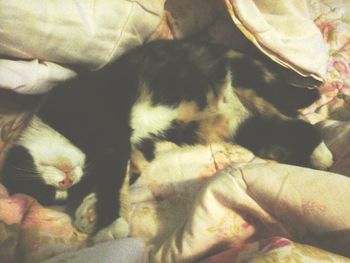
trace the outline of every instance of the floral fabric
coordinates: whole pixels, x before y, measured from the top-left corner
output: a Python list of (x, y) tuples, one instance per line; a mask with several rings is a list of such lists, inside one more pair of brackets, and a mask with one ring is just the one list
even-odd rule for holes
[(326, 118), (349, 121), (350, 119), (350, 107), (349, 103), (350, 89), (350, 69), (349, 65), (350, 59), (350, 5), (349, 1), (337, 1), (337, 4), (327, 0), (323, 1), (310, 1), (310, 9), (314, 10), (315, 23), (321, 31), (324, 40), (327, 44), (329, 57), (328, 66), (325, 85), (321, 89), (323, 97), (317, 105), (313, 114), (321, 117), (328, 116)]
[[(325, 85), (321, 88), (322, 99), (303, 111), (305, 118), (317, 124), (335, 157), (335, 163), (330, 172), (321, 171), (285, 165), (257, 158), (250, 152), (238, 146), (228, 144), (204, 146), (179, 147), (167, 143), (160, 147), (155, 160), (131, 188), (131, 203), (130, 216), (131, 236), (142, 238), (146, 244), (141, 262), (199, 262), (204, 263), (225, 262), (349, 262), (350, 228), (349, 222), (350, 208), (350, 188), (349, 169), (350, 157), (347, 145), (350, 141), (350, 118), (348, 101), (350, 80), (349, 65), (350, 57), (350, 4), (344, 0), (327, 0), (289, 1), (285, 0), (281, 10), (304, 15), (303, 21), (313, 21), (309, 28), (317, 30), (326, 52), (321, 54), (326, 61)], [(71, 218), (56, 208), (45, 208), (32, 198), (24, 195), (9, 196), (5, 188), (0, 185), (0, 262), (9, 263), (23, 262), (32, 263), (47, 259), (51, 262), (74, 262), (75, 258), (91, 255), (91, 250), (80, 250), (88, 245), (89, 237), (77, 231), (71, 224)], [(167, 1), (166, 6), (166, 15), (150, 39), (182, 37), (201, 31), (206, 38), (240, 48), (245, 48), (245, 43), (237, 28), (243, 31), (247, 24), (253, 25), (249, 15), (243, 17), (244, 13), (238, 4), (244, 1), (224, 1), (221, 6), (215, 1)], [(262, 1), (245, 1), (259, 7), (263, 15), (269, 14), (270, 27), (280, 18), (271, 18), (270, 6), (261, 6)], [(278, 53), (278, 58), (288, 64), (291, 58), (281, 48)], [(253, 31), (249, 31), (256, 45), (266, 44)], [(303, 67), (303, 72), (312, 75), (321, 75), (322, 71)], [(292, 9), (297, 1), (298, 9)], [(99, 261), (103, 262), (102, 253)]]

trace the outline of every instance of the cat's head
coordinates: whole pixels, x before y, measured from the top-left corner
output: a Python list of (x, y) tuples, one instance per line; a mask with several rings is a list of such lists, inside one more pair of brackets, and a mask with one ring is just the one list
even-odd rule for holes
[(82, 177), (85, 164), (85, 154), (71, 143), (65, 140), (65, 138), (58, 140), (47, 135), (44, 139), (43, 137), (41, 143), (31, 143), (31, 147), (26, 149), (32, 157), (35, 168), (38, 174), (45, 183), (54, 187), (60, 190), (65, 190), (79, 182)]
[(5, 186), (9, 188), (10, 192), (19, 192), (28, 194), (40, 199), (51, 198), (46, 196), (41, 197), (42, 193), (34, 189), (47, 189), (43, 192), (51, 192), (52, 198), (57, 201), (67, 199), (67, 190), (78, 183), (82, 178), (84, 174), (85, 162), (85, 154), (60, 134), (36, 118), (31, 124), (23, 133), (16, 145), (10, 150), (5, 161), (2, 174)]
[[(238, 89), (248, 91), (255, 96), (264, 100), (275, 108), (281, 113), (288, 116), (295, 117), (299, 115), (299, 111), (309, 106), (320, 99), (320, 93), (318, 88), (322, 86), (323, 82), (310, 76), (306, 77), (299, 74), (293, 70), (284, 67), (265, 56), (261, 56), (254, 58), (242, 54), (238, 56), (230, 58), (230, 67), (232, 75), (232, 86)], [(265, 108), (261, 109), (257, 108), (259, 113), (266, 115)]]

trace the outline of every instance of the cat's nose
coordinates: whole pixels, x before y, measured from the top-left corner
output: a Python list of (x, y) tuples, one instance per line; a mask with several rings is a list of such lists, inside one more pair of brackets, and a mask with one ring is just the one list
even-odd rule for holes
[(73, 182), (71, 178), (66, 174), (63, 180), (59, 182), (59, 188), (62, 190), (64, 190), (72, 186)]
[(68, 165), (60, 165), (62, 166), (58, 166), (58, 169), (65, 173), (65, 174), (69, 175), (73, 172), (74, 168)]

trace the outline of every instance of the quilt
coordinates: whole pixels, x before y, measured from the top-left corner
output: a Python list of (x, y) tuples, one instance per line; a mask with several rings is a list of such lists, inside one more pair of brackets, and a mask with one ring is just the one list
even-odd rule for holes
[[(329, 171), (321, 171), (277, 163), (273, 161), (260, 159), (244, 148), (230, 144), (220, 144), (179, 147), (170, 143), (164, 143), (157, 148), (156, 158), (131, 187), (130, 238), (102, 243), (91, 246), (90, 237), (74, 228), (70, 217), (57, 207), (44, 207), (31, 197), (20, 194), (10, 196), (5, 188), (0, 185), (0, 263), (65, 262), (199, 262), (204, 263), (227, 262), (350, 262), (350, 206), (348, 201), (350, 197), (350, 105), (350, 4), (344, 0), (267, 1), (252, 0), (238, 1), (191, 1), (177, 0), (164, 3), (141, 5), (136, 1), (135, 11), (145, 10), (158, 18), (157, 26), (149, 25), (144, 41), (161, 38), (179, 38), (196, 34), (205, 39), (222, 43), (243, 50), (256, 47), (276, 61), (304, 75), (309, 75), (326, 80), (320, 90), (322, 95), (320, 100), (302, 112), (304, 118), (317, 126), (334, 156), (335, 162)], [(2, 110), (0, 147), (5, 152), (8, 143), (28, 116), (23, 109), (21, 114), (14, 116)], [(26, 82), (28, 90), (40, 93), (50, 88), (50, 84), (40, 91), (34, 91), (38, 86)], [(52, 61), (70, 72), (71, 67), (60, 63)], [(43, 79), (51, 84), (57, 75)], [(20, 87), (16, 85), (4, 88)]]

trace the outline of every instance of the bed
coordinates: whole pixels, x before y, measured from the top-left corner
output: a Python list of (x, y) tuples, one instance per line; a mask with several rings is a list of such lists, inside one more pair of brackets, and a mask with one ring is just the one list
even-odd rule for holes
[[(224, 44), (246, 52), (262, 51), (273, 60), (306, 76), (312, 76), (325, 81), (321, 88), (321, 99), (302, 111), (303, 118), (316, 125), (334, 155), (335, 161), (329, 172), (298, 167), (261, 159), (242, 147), (230, 144), (217, 144), (179, 147), (168, 142), (158, 146), (155, 159), (131, 188), (130, 237), (91, 245), (89, 236), (74, 228), (70, 217), (55, 207), (44, 207), (31, 197), (21, 194), (9, 195), (5, 187), (0, 185), (0, 263), (67, 262), (266, 262), (350, 262), (350, 178), (350, 65), (350, 3), (345, 0), (260, 1), (256, 0), (215, 0), (100, 1), (98, 6), (92, 1), (65, 1), (65, 5), (52, 1), (15, 1), (0, 2), (0, 88), (0, 144), (0, 159), (4, 158), (7, 150), (30, 119), (40, 100), (28, 100), (24, 94), (42, 94), (60, 82), (76, 76), (76, 66), (97, 70), (115, 59), (126, 50), (151, 40), (181, 38), (196, 34), (203, 39)], [(26, 18), (18, 21), (13, 17)]]

